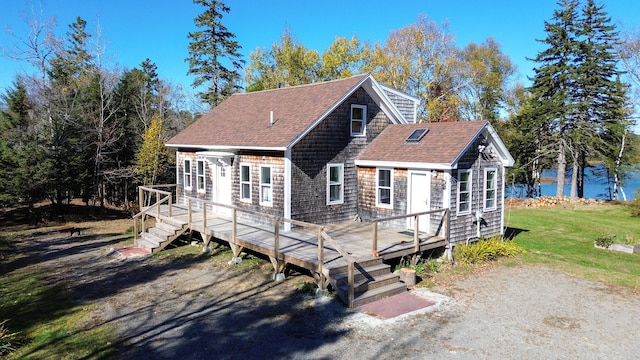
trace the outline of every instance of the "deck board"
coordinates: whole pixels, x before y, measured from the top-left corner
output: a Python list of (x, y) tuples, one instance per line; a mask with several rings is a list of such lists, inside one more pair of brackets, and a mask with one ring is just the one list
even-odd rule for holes
[[(270, 256), (274, 256), (274, 226), (260, 223), (239, 217), (237, 221), (235, 242), (232, 238), (233, 221), (230, 215), (215, 213), (207, 208), (206, 225), (204, 229), (203, 212), (199, 209), (192, 209), (190, 229), (227, 242), (231, 242), (248, 249)], [(318, 245), (317, 230), (303, 229), (296, 227), (286, 232), (281, 226), (279, 233), (279, 240), (278, 259), (314, 271), (318, 266)], [(346, 222), (335, 224), (328, 224), (323, 226), (325, 232), (351, 256), (358, 261), (373, 258), (372, 245), (373, 232), (372, 224), (363, 222)], [(397, 258), (415, 253), (415, 248), (412, 231), (388, 228), (378, 225), (378, 255), (385, 259)], [(323, 266), (328, 269), (346, 265), (339, 252), (325, 242), (323, 249)], [(446, 242), (445, 238), (421, 233), (419, 237), (420, 241), (420, 251), (444, 246)], [(173, 205), (170, 217), (188, 225), (188, 210), (180, 205)], [(160, 214), (164, 217), (169, 217), (169, 209), (167, 205), (161, 205)], [(151, 210), (148, 215), (156, 217), (157, 211)]]

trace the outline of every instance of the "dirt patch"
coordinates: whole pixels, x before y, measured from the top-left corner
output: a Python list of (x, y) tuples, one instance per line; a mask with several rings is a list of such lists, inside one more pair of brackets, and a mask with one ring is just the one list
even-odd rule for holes
[(314, 298), (303, 284), (313, 281), (307, 274), (293, 271), (284, 282), (273, 282), (269, 263), (250, 260), (235, 266), (227, 265), (230, 254), (220, 247), (211, 254), (202, 254), (198, 250), (167, 253), (125, 260), (107, 255), (110, 248), (122, 241), (110, 226), (100, 230), (87, 225), (81, 236), (68, 237), (55, 232), (37, 234), (18, 244), (17, 251), (30, 254), (28, 259), (14, 266), (42, 266), (49, 271), (48, 282), (64, 284), (78, 303), (95, 304), (84, 325), (91, 328), (116, 323), (122, 339), (117, 357), (122, 359), (283, 358), (329, 359), (334, 358), (382, 359), (400, 358), (421, 359), (430, 357), (463, 359), (494, 358), (634, 358), (637, 353), (637, 331), (640, 326), (640, 297), (633, 291), (571, 277), (557, 271), (537, 266), (486, 266), (438, 285), (431, 291), (419, 288), (411, 292), (436, 304), (402, 316), (388, 319), (375, 318), (360, 311), (349, 311), (335, 297)]

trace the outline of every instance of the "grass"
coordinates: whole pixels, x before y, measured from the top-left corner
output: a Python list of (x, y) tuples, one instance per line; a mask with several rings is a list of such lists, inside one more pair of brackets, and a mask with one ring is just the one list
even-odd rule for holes
[(631, 216), (629, 208), (623, 205), (593, 205), (573, 208), (550, 207), (544, 208), (523, 208), (513, 209), (505, 211), (506, 236), (512, 237), (514, 242), (523, 247), (527, 252), (519, 257), (526, 263), (545, 265), (583, 278), (640, 289), (640, 255), (622, 253), (594, 248), (594, 241), (601, 237), (615, 235), (615, 239), (637, 239), (640, 226), (640, 219)]

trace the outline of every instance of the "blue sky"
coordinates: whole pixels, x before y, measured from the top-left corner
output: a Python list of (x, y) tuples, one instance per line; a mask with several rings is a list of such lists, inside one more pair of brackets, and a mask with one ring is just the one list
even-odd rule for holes
[[(488, 37), (494, 37), (502, 46), (503, 52), (518, 66), (519, 80), (526, 85), (533, 66), (526, 58), (535, 56), (542, 46), (534, 40), (544, 38), (544, 21), (550, 19), (557, 5), (555, 0), (524, 1), (520, 0), (462, 0), (344, 1), (327, 0), (321, 1), (285, 0), (260, 1), (256, 0), (225, 0), (232, 11), (224, 16), (223, 23), (235, 34), (247, 61), (249, 53), (258, 47), (267, 48), (279, 40), (284, 29), (288, 27), (302, 44), (321, 53), (330, 45), (337, 36), (349, 38), (354, 35), (363, 41), (383, 43), (388, 36), (389, 32), (410, 25), (421, 14), (438, 23), (448, 21), (450, 29), (460, 47), (472, 42), (480, 43)], [(23, 14), (31, 12), (31, 3), (37, 9), (42, 5), (46, 16), (54, 16), (58, 22), (57, 33), (61, 38), (78, 15), (88, 22), (88, 30), (93, 33), (97, 24), (101, 27), (108, 58), (112, 62), (129, 69), (137, 66), (148, 57), (156, 64), (161, 78), (189, 89), (193, 78), (187, 76), (187, 33), (196, 29), (192, 19), (204, 9), (188, 0), (62, 0), (22, 1), (0, 0), (2, 4), (0, 14), (0, 48), (11, 48), (17, 42), (3, 30), (8, 26), (19, 36), (25, 36), (26, 27)], [(629, 29), (640, 26), (640, 1), (616, 1), (604, 1), (607, 11), (615, 23)], [(0, 92), (10, 85), (16, 73), (32, 71), (23, 64), (0, 57)]]

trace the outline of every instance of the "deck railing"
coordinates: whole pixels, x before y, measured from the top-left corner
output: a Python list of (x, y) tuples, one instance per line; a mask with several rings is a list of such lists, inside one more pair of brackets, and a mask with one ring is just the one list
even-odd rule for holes
[[(140, 219), (141, 225), (141, 232), (145, 231), (146, 216), (150, 214), (155, 209), (155, 217), (160, 219), (161, 213), (161, 205), (165, 204), (168, 205), (169, 216), (171, 216), (172, 210), (172, 196), (171, 192), (163, 191), (153, 187), (139, 186), (139, 205), (140, 211), (132, 217), (134, 222), (134, 240), (137, 240), (139, 232), (138, 231), (138, 219)], [(153, 194), (155, 197), (155, 203), (151, 203)], [(148, 207), (144, 205), (148, 203)]]
[(414, 251), (418, 253), (420, 248), (419, 231), (419, 218), (422, 216), (429, 215), (442, 212), (443, 214), (445, 238), (447, 245), (449, 242), (449, 232), (450, 210), (446, 207), (441, 209), (432, 210), (421, 212), (408, 214), (375, 219), (372, 222), (372, 252), (374, 256), (378, 257), (378, 224), (381, 222), (396, 220), (413, 217), (413, 233)]
[(315, 230), (317, 237), (318, 261), (317, 270), (318, 276), (323, 276), (325, 241), (331, 245), (344, 259), (347, 263), (348, 281), (349, 290), (348, 294), (349, 300), (349, 306), (352, 307), (355, 294), (354, 275), (354, 270), (356, 262), (354, 258), (349, 255), (347, 251), (338, 244), (324, 230), (323, 226), (296, 220), (283, 218), (281, 217), (252, 210), (206, 200), (194, 198), (187, 198), (187, 212), (188, 226), (193, 229), (193, 203), (200, 203), (199, 207), (202, 211), (202, 226), (201, 231), (207, 231), (207, 207), (225, 208), (231, 210), (232, 225), (232, 232), (231, 239), (235, 241), (237, 234), (238, 212), (245, 213), (254, 216), (272, 221), (274, 238), (273, 249), (271, 255), (276, 259), (280, 258), (279, 240), (280, 238), (280, 223), (288, 223), (294, 226)]

